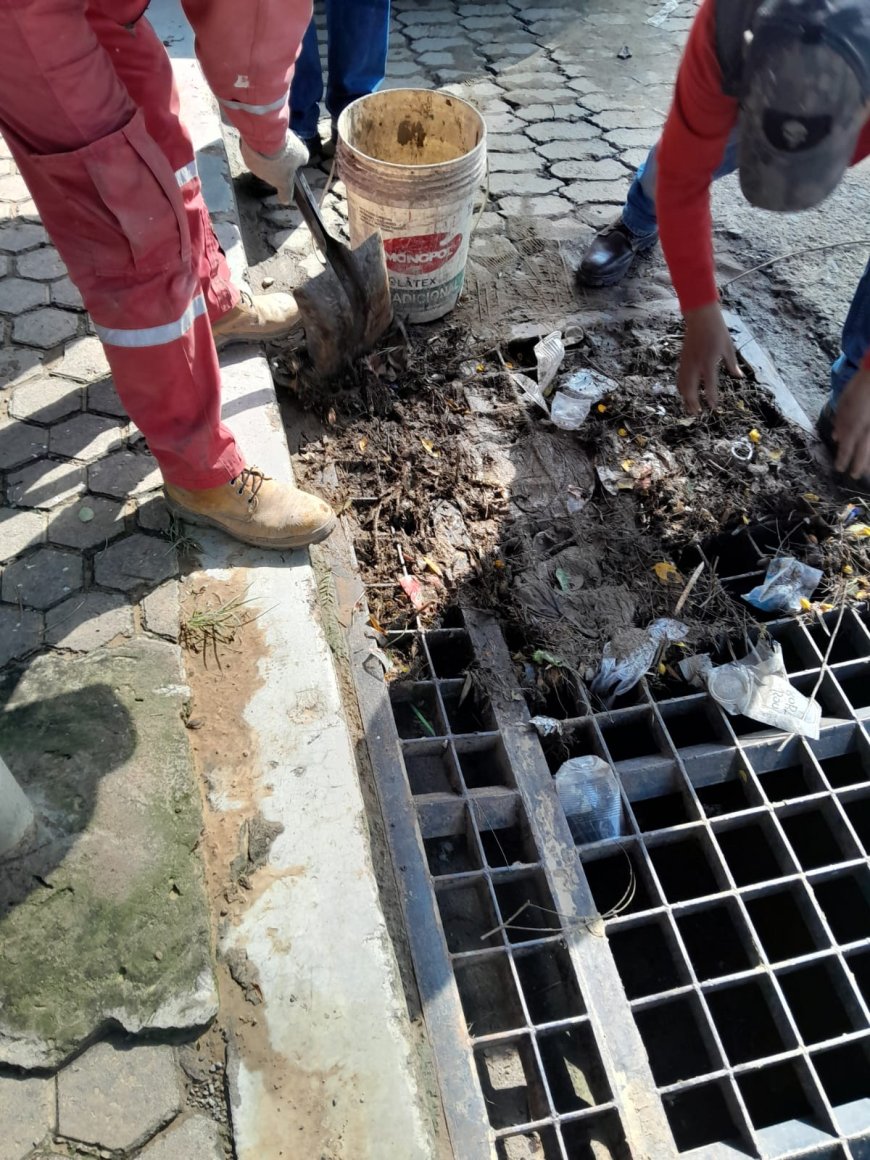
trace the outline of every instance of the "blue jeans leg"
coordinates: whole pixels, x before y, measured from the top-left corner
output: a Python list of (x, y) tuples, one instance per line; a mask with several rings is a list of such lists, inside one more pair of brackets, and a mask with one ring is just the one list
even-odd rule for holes
[(324, 91), (316, 23), (313, 18), (304, 36), (299, 57), (297, 61), (291, 89), (291, 128), (300, 138), (309, 139), (315, 136), (317, 132), (319, 115), (319, 107)]
[(842, 352), (832, 366), (830, 402), (835, 409), (842, 393), (855, 373), (859, 370), (862, 360), (870, 347), (870, 261), (857, 287), (844, 326), (841, 342)]
[[(657, 222), (655, 204), (655, 190), (657, 174), (657, 155), (659, 146), (656, 144), (636, 172), (622, 214), (623, 222), (634, 235), (641, 236), (652, 234), (657, 230)], [(737, 151), (738, 139), (736, 129), (727, 142), (722, 161), (714, 174), (714, 180), (733, 172), (737, 169)]]
[(390, 0), (326, 0), (328, 39), (328, 76), (326, 98), (326, 106), (334, 122), (348, 104), (359, 97), (374, 92), (385, 78), (390, 14)]

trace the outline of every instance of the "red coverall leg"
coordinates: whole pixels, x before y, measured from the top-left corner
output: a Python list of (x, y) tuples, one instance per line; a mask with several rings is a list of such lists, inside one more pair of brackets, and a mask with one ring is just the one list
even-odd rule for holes
[[(244, 463), (230, 432), (220, 422), (220, 376), (209, 323), (236, 300), (202, 205), (198, 182), (192, 179), (193, 150), (177, 119), (177, 101), (164, 48), (144, 20), (125, 29), (96, 10), (86, 12), (84, 0), (0, 0), (0, 128), (32, 193), (46, 227), (66, 263), (104, 343), (117, 389), (130, 415), (144, 433), (167, 481), (192, 490), (216, 486), (237, 475)], [(140, 1), (132, 9), (118, 0), (110, 6), (116, 21), (139, 16)]]
[(196, 33), (196, 53), (206, 78), (228, 120), (237, 128), (250, 149), (269, 156), (283, 148), (289, 123), (289, 95), (294, 65), (312, 14), (312, 0), (182, 0), (182, 6)]

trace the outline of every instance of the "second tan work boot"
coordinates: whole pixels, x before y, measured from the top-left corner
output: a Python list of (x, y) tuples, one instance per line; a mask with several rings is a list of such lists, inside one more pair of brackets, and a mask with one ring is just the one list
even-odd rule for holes
[(169, 510), (177, 517), (196, 524), (219, 528), (240, 541), (254, 546), (277, 549), (291, 549), (318, 543), (327, 537), (335, 527), (336, 518), (329, 505), (319, 498), (302, 490), (270, 478), (254, 467), (248, 467), (228, 483), (208, 489), (187, 490), (165, 482), (164, 489)]
[(236, 306), (212, 324), (215, 345), (218, 350), (232, 343), (282, 340), (295, 335), (302, 336), (302, 326), (300, 313), (293, 295), (279, 292), (259, 295), (254, 295), (242, 290), (241, 298)]

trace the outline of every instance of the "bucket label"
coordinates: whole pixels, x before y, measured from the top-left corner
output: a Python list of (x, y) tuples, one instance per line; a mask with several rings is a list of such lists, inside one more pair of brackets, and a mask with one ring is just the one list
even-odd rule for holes
[(425, 313), (432, 310), (438, 311), (433, 317), (439, 317), (445, 304), (450, 308), (459, 296), (464, 280), (464, 269), (447, 282), (440, 285), (423, 289), (412, 288), (405, 285), (391, 287), (391, 296), (394, 309), (401, 315), (412, 315), (419, 321), (426, 321)]
[(462, 234), (458, 233), (451, 237), (448, 233), (431, 233), (424, 235), (390, 238), (384, 242), (387, 268), (392, 273), (411, 277), (430, 274), (440, 269), (453, 259), (461, 247), (463, 239)]

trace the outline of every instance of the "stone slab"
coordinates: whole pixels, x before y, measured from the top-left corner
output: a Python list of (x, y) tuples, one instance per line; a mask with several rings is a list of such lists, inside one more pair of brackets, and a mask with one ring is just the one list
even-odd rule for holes
[(0, 1160), (22, 1160), (54, 1130), (56, 1113), (55, 1100), (55, 1082), (53, 1078), (9, 1076), (0, 1076)]
[(147, 1142), (177, 1115), (182, 1105), (182, 1092), (173, 1049), (167, 1045), (131, 1046), (102, 1042), (91, 1048), (61, 1071), (58, 1077), (58, 1135), (112, 1151), (129, 1151)]
[(209, 922), (201, 868), (195, 849), (201, 827), (200, 800), (181, 714), (187, 692), (178, 648), (166, 642), (141, 639), (82, 657), (48, 654), (35, 659), (18, 682), (7, 673), (0, 684), (0, 753), (37, 808), (39, 823), (33, 846), (0, 881), (0, 976), (3, 980), (3, 1006), (0, 1012), (0, 1062), (25, 1069), (55, 1067), (113, 1021), (129, 1032), (203, 1026), (216, 1013), (217, 999), (211, 963)]
[(149, 1144), (140, 1155), (139, 1160), (223, 1160), (224, 1154), (220, 1133), (215, 1123), (204, 1115), (194, 1115), (182, 1122), (174, 1124)]

